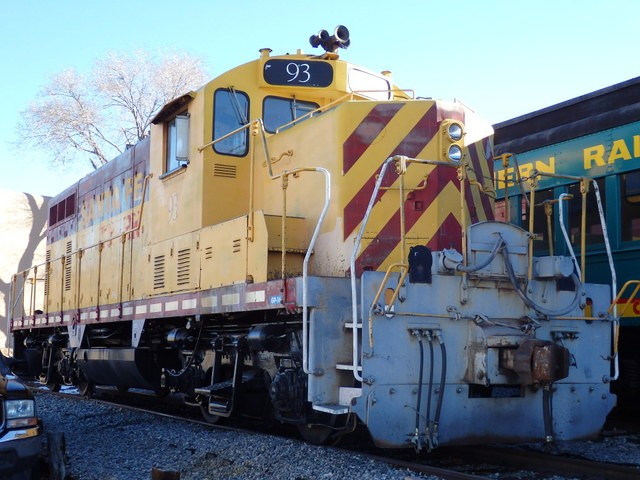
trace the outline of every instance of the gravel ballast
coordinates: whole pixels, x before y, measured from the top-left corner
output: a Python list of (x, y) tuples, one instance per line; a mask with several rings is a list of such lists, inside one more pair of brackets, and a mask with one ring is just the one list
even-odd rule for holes
[(360, 455), (334, 449), (314, 446), (295, 440), (260, 434), (253, 434), (222, 430), (102, 404), (92, 400), (74, 400), (39, 392), (36, 397), (38, 412), (44, 423), (45, 432), (63, 432), (66, 441), (67, 473), (70, 479), (89, 480), (127, 480), (150, 479), (152, 469), (180, 472), (180, 480), (235, 479), (332, 480), (347, 479), (398, 480), (437, 479), (405, 470), (397, 469)]
[[(66, 443), (66, 466), (67, 480), (127, 480), (150, 479), (152, 469), (179, 472), (181, 480), (251, 480), (255, 479), (294, 480), (339, 480), (343, 479), (376, 480), (413, 480), (422, 479), (437, 480), (438, 477), (423, 475), (404, 469), (395, 468), (356, 453), (332, 448), (313, 446), (297, 440), (256, 433), (247, 433), (218, 429), (105, 404), (92, 400), (73, 399), (40, 392), (36, 394), (38, 413), (44, 424), (45, 432), (63, 432)], [(595, 441), (573, 442), (557, 442), (552, 449), (558, 454), (629, 465), (640, 465), (640, 434), (618, 435), (614, 433)], [(541, 478), (523, 473), (508, 478)], [(545, 479), (563, 480), (561, 476), (546, 476)], [(489, 478), (500, 478), (500, 474), (488, 474)], [(535, 450), (543, 447), (539, 445), (528, 445)]]

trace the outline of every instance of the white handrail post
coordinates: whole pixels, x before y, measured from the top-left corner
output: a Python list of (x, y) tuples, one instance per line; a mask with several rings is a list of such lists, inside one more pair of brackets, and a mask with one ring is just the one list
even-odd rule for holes
[(352, 296), (352, 318), (353, 340), (353, 347), (352, 358), (354, 378), (358, 381), (362, 382), (363, 378), (358, 372), (358, 363), (359, 358), (358, 351), (358, 309), (355, 262), (363, 235), (382, 183), (384, 177), (389, 164), (395, 160), (395, 157), (389, 157), (383, 164), (379, 175), (376, 181), (375, 187), (364, 215), (361, 226), (356, 238), (350, 261), (351, 292)]

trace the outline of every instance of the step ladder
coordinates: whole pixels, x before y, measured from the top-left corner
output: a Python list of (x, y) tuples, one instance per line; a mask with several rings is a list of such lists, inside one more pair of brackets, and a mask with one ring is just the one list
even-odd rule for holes
[(221, 352), (216, 352), (212, 374), (212, 384), (208, 386), (193, 389), (196, 394), (205, 396), (208, 400), (206, 404), (207, 408), (209, 414), (224, 417), (229, 417), (233, 412), (236, 401), (236, 395), (242, 383), (243, 377), (243, 355), (241, 349), (241, 343), (240, 339), (236, 339), (233, 346), (234, 347), (233, 374), (232, 378), (222, 381), (215, 381), (218, 373), (221, 369)]

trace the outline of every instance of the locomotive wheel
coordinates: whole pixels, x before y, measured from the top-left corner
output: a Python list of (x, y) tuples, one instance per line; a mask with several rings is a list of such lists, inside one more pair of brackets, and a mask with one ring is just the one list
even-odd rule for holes
[(313, 425), (305, 423), (295, 425), (300, 435), (305, 442), (315, 445), (326, 445), (334, 431), (331, 427), (319, 425)]
[(91, 382), (87, 381), (82, 381), (78, 383), (78, 388), (79, 394), (82, 396), (89, 397), (93, 396), (94, 386)]
[(45, 385), (53, 392), (59, 392), (61, 388), (61, 383), (58, 379), (53, 379), (48, 381)]
[(215, 424), (219, 423), (222, 419), (223, 417), (213, 414), (209, 413), (208, 408), (207, 402), (206, 397), (200, 405), (201, 414), (206, 422), (211, 424)]
[(62, 384), (62, 379), (58, 373), (54, 372), (49, 378), (42, 376), (40, 377), (40, 381), (53, 392), (59, 392)]
[(333, 428), (336, 422), (337, 416), (324, 413), (319, 415), (315, 415), (309, 419), (312, 423), (297, 423), (298, 432), (304, 441), (313, 445), (324, 445), (335, 444), (340, 439), (340, 435), (335, 434), (340, 431)]
[(166, 388), (157, 388), (159, 389), (155, 389), (154, 392), (157, 398), (165, 398), (170, 394), (170, 390)]
[(78, 381), (77, 388), (81, 396), (90, 397), (93, 395), (95, 385), (91, 381), (87, 380), (85, 376), (81, 372)]
[(63, 379), (58, 369), (60, 364), (63, 359), (62, 355), (56, 348), (49, 348), (45, 351), (44, 355), (48, 357), (46, 361), (47, 361), (46, 373), (40, 375), (40, 381), (46, 385), (52, 392), (58, 392), (61, 387)]

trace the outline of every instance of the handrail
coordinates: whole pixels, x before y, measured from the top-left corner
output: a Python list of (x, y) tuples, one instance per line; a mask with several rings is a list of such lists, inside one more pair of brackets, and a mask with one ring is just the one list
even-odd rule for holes
[[(612, 277), (612, 297), (615, 296), (617, 279), (608, 235), (600, 191), (595, 179), (589, 177), (542, 172), (534, 168), (527, 179), (530, 184), (530, 194), (533, 199), (537, 188), (537, 178), (544, 177), (562, 179), (580, 182), (581, 188), (581, 197), (582, 207), (580, 231), (581, 242), (581, 261), (579, 266), (564, 225), (564, 220), (562, 203), (561, 199), (572, 198), (570, 194), (561, 194), (558, 199), (560, 204), (559, 208), (560, 218), (560, 225), (567, 245), (582, 282), (584, 282), (585, 278), (586, 238), (586, 198), (589, 184), (593, 184), (600, 221), (603, 231), (604, 242)], [(540, 205), (534, 205), (534, 202), (530, 202), (529, 223), (529, 231), (533, 234), (533, 208)], [(505, 191), (508, 191), (509, 180), (501, 180), (505, 185)], [(505, 195), (505, 207), (509, 202), (509, 197)], [(512, 156), (516, 156), (512, 154), (504, 154), (500, 158)], [(522, 184), (523, 179), (519, 179), (517, 183)], [(526, 196), (523, 190), (523, 196)], [(530, 243), (534, 241), (531, 238)]]
[[(593, 178), (544, 172), (534, 169), (529, 177), (531, 198), (529, 215), (530, 225), (529, 231), (533, 234), (533, 216), (534, 203), (533, 199), (536, 191), (538, 177), (547, 177), (580, 182), (581, 200), (580, 242), (581, 254), (581, 260), (579, 265), (565, 226), (563, 199), (572, 198), (571, 194), (563, 193), (558, 197), (559, 207), (559, 222), (566, 245), (580, 280), (584, 283), (586, 276), (586, 201), (589, 184), (593, 185), (604, 242), (611, 275), (611, 296), (617, 298), (612, 303), (607, 312), (612, 319), (613, 340), (611, 360), (613, 364), (614, 373), (613, 377), (605, 376), (604, 382), (616, 381), (619, 377), (618, 341), (619, 333), (619, 317), (617, 313), (617, 301), (629, 283), (628, 281), (616, 297), (617, 283), (617, 277), (603, 209), (601, 196), (597, 182)], [(508, 190), (509, 182), (505, 176), (505, 207), (507, 212), (509, 203)], [(529, 241), (530, 257), (530, 264), (529, 275), (531, 275), (531, 265), (533, 254), (533, 236), (532, 234)], [(523, 190), (522, 194), (526, 199), (526, 195), (522, 186), (522, 179), (518, 176), (518, 182)], [(516, 156), (508, 153), (502, 156), (504, 162), (508, 162), (508, 156)], [(640, 289), (640, 285), (633, 294), (634, 297)], [(548, 204), (545, 204), (545, 209), (550, 208)], [(550, 254), (554, 251), (550, 247)], [(515, 172), (520, 173), (517, 167)]]
[[(286, 203), (286, 179), (291, 175), (297, 175), (303, 172), (318, 172), (323, 174), (325, 178), (325, 197), (324, 204), (315, 227), (303, 261), (302, 282), (302, 324), (303, 330), (302, 334), (303, 338), (303, 370), (305, 374), (317, 374), (316, 370), (312, 369), (309, 365), (310, 350), (308, 325), (309, 321), (308, 316), (308, 264), (323, 223), (329, 209), (331, 198), (331, 177), (330, 173), (326, 168), (320, 167), (301, 167), (284, 171), (271, 177), (273, 179), (282, 178), (283, 182), (283, 199)], [(282, 230), (282, 254), (283, 258), (282, 263), (282, 281), (286, 281), (284, 257), (286, 253), (284, 224), (286, 216), (286, 207), (283, 206)]]
[[(567, 232), (564, 220), (564, 215), (563, 200), (566, 198), (572, 198), (572, 195), (565, 193), (559, 194), (559, 215), (560, 227), (562, 231), (565, 242), (570, 254), (570, 256), (573, 262), (579, 278), (583, 278), (582, 272), (577, 260), (575, 253)], [(534, 215), (530, 215), (531, 219)]]
[[(614, 297), (617, 289), (617, 277), (610, 244), (608, 234), (601, 197), (599, 188), (597, 182), (593, 180), (593, 185), (596, 196), (599, 215), (601, 224), (603, 231), (603, 235), (605, 246), (609, 263), (610, 271), (612, 278), (612, 297)], [(614, 306), (614, 316), (618, 316)]]
[[(397, 268), (401, 271), (397, 285), (393, 292), (393, 294), (388, 304), (389, 307), (393, 306), (399, 295), (400, 290), (409, 271), (409, 264), (399, 262), (398, 263), (394, 263), (389, 266), (377, 291), (370, 305), (368, 318), (369, 338), (369, 345), (372, 350), (373, 348), (373, 314), (376, 305), (382, 293), (393, 270)], [(385, 311), (385, 313), (391, 313), (391, 311)]]
[(318, 373), (310, 367), (309, 362), (310, 355), (308, 305), (308, 265), (323, 222), (328, 212), (331, 200), (331, 176), (329, 171), (322, 167), (300, 167), (274, 174), (263, 121), (260, 117), (250, 122), (255, 135), (260, 134), (264, 152), (268, 175), (271, 180), (282, 179), (283, 196), (282, 239), (282, 280), (286, 283), (284, 258), (286, 254), (285, 237), (286, 202), (287, 177), (291, 175), (296, 175), (302, 172), (318, 172), (323, 174), (325, 178), (325, 198), (324, 203), (306, 252), (303, 262), (302, 283), (302, 295), (303, 359), (303, 370), (305, 374), (312, 375)]
[(621, 318), (624, 314), (629, 306), (640, 290), (640, 280), (628, 280), (623, 286), (620, 291), (612, 302), (607, 311), (610, 314), (616, 311), (616, 306), (628, 287), (633, 284), (637, 285), (628, 299), (625, 305), (619, 315)]
[(250, 122), (229, 132), (197, 148), (198, 153), (202, 153), (206, 148), (224, 140), (238, 133), (251, 127), (252, 122)]
[(395, 161), (395, 157), (388, 157), (383, 164), (380, 173), (377, 178), (370, 200), (362, 220), (360, 229), (356, 237), (350, 260), (350, 268), (352, 303), (352, 314), (353, 346), (352, 358), (353, 368), (353, 374), (356, 380), (362, 382), (363, 378), (358, 372), (359, 355), (358, 354), (358, 336), (357, 334), (358, 314), (356, 276), (356, 267), (355, 262), (360, 246), (362, 238), (372, 210), (388, 167), (391, 162)]
[[(62, 269), (63, 275), (67, 260), (76, 255), (82, 256), (86, 250), (97, 247), (100, 248), (106, 243), (118, 239), (125, 241), (126, 236), (139, 231), (142, 225), (142, 217), (146, 200), (146, 195), (149, 179), (153, 177), (153, 173), (149, 173), (144, 178), (142, 190), (141, 201), (138, 211), (138, 223), (135, 222), (135, 215), (132, 219), (132, 227), (125, 231), (112, 236), (104, 240), (100, 240), (96, 243), (83, 248), (78, 248), (76, 251), (62, 255), (53, 259), (49, 259), (43, 263), (34, 265), (13, 275), (12, 280), (21, 274), (25, 277), (33, 268), (34, 272), (34, 285), (32, 295), (34, 302), (30, 307), (31, 311), (30, 316), (35, 315), (35, 302), (36, 294), (35, 290), (37, 270), (40, 266), (45, 266), (45, 276), (49, 274), (49, 265), (57, 261), (62, 261), (63, 265)], [(13, 318), (12, 315), (8, 318)]]
[[(640, 290), (640, 280), (628, 280), (623, 286), (612, 302), (607, 311), (608, 314), (613, 313), (613, 354), (612, 359), (614, 363), (614, 373), (613, 377), (604, 377), (606, 382), (616, 381), (619, 377), (619, 358), (618, 351), (619, 329), (619, 318), (623, 316), (629, 306), (635, 298)], [(619, 315), (617, 313), (617, 306), (620, 300), (627, 289), (631, 284), (636, 284), (636, 286)]]
[(352, 99), (354, 92), (350, 92), (342, 96), (337, 99), (332, 101), (325, 105), (319, 107), (304, 114), (299, 117), (276, 128), (275, 132), (277, 135), (281, 131), (295, 124), (333, 107), (336, 105), (340, 104)]
[[(315, 371), (311, 372), (308, 363), (308, 352), (305, 356), (305, 350), (304, 346), (306, 342), (308, 343), (308, 279), (308, 264), (323, 222), (328, 211), (331, 198), (331, 178), (328, 170), (320, 167), (309, 169), (304, 169), (304, 171), (314, 171), (323, 173), (325, 177), (325, 202), (312, 236), (311, 240), (303, 261), (303, 349), (303, 369), (305, 373), (316, 373)], [(304, 364), (307, 359), (307, 365)]]
[[(358, 342), (358, 301), (356, 271), (356, 260), (364, 234), (367, 225), (390, 163), (398, 162), (398, 172), (401, 178), (400, 191), (400, 204), (401, 216), (404, 215), (404, 181), (403, 177), (410, 163), (416, 163), (428, 165), (454, 167), (459, 170), (459, 176), (464, 178), (464, 174), (460, 170), (465, 169), (465, 164), (455, 164), (443, 161), (420, 159), (400, 155), (396, 155), (386, 159), (383, 163), (361, 223), (360, 228), (356, 236), (350, 259), (350, 272), (352, 303), (352, 328), (353, 332), (352, 359), (353, 373), (356, 381), (363, 381), (362, 377), (358, 372), (359, 361)], [(401, 250), (404, 257), (404, 241), (405, 243), (404, 220), (401, 219)], [(370, 347), (373, 351), (373, 340), (371, 324), (373, 319), (370, 317), (369, 335)], [(403, 257), (400, 262), (392, 265), (385, 276), (387, 278), (391, 269), (396, 266), (405, 265)], [(394, 292), (393, 301), (397, 298), (399, 287)], [(463, 190), (461, 196), (465, 195)], [(406, 276), (406, 271), (402, 279)]]
[[(598, 210), (601, 224), (603, 230), (603, 234), (612, 280), (612, 296), (614, 296), (617, 289), (617, 278), (611, 248), (609, 241), (600, 192), (597, 182), (593, 180), (593, 185), (597, 201)], [(617, 315), (617, 307), (614, 305), (613, 311), (614, 315), (614, 320), (612, 323), (613, 343), (612, 347), (613, 351), (614, 373), (613, 377), (607, 378), (609, 382), (618, 380), (619, 376), (619, 360), (618, 349), (619, 323)], [(585, 248), (582, 253), (584, 259), (586, 256), (586, 248)]]
[[(276, 134), (292, 125), (304, 120), (344, 102), (351, 100), (357, 100), (356, 96), (368, 93), (381, 93), (388, 92), (391, 98), (395, 92), (407, 92), (412, 94), (411, 98), (415, 99), (415, 91), (412, 89), (388, 89), (386, 90), (359, 90), (350, 92), (326, 104), (308, 112), (293, 120), (278, 127), (275, 132)], [(370, 100), (368, 97), (365, 101)]]

